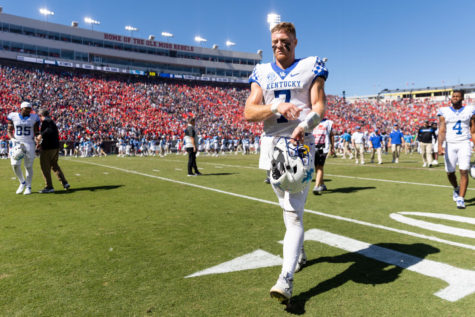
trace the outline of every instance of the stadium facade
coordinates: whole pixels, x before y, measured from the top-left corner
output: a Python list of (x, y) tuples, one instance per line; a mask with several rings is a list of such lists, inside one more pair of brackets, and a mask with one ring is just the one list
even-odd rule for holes
[(16, 60), (16, 61), (119, 73), (149, 76), (207, 81), (247, 83), (247, 79), (251, 73), (255, 65), (262, 61), (262, 52), (250, 53), (193, 46), (157, 41), (152, 36), (148, 39), (142, 39), (128, 36), (106, 33), (80, 28), (74, 22), (69, 26), (0, 13), (0, 59)]

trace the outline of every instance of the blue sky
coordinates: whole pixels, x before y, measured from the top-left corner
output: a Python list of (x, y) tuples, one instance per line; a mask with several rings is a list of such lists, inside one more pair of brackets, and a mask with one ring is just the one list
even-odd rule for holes
[(327, 93), (341, 95), (345, 89), (347, 96), (374, 94), (383, 89), (414, 88), (475, 82), (475, 1), (465, 0), (439, 1), (420, 0), (376, 1), (372, 0), (294, 1), (269, 0), (253, 1), (246, 0), (236, 1), (200, 1), (176, 0), (172, 1), (118, 0), (114, 1), (94, 0), (5, 0), (0, 2), (5, 13), (38, 19), (45, 19), (39, 13), (39, 8), (46, 7), (56, 13), (48, 21), (68, 25), (74, 20), (80, 22), (80, 27), (89, 28), (83, 21), (86, 15), (102, 22), (100, 26), (94, 26), (95, 30), (117, 34), (130, 34), (124, 30), (125, 24), (140, 28), (133, 36), (145, 38), (154, 33), (159, 40), (162, 30), (175, 34), (171, 42), (195, 46), (194, 35), (200, 35), (208, 40), (205, 46), (216, 44), (223, 48), (226, 40), (235, 42), (234, 50), (252, 52), (262, 49), (264, 53), (263, 62), (271, 61), (270, 35), (266, 20), (268, 12), (280, 13), (282, 21), (289, 21), (295, 24), (298, 38), (297, 57), (315, 55), (328, 58), (327, 66), (330, 72), (326, 87)]

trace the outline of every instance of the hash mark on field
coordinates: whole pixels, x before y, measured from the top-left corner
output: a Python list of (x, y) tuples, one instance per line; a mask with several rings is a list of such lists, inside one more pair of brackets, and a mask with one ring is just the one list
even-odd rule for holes
[[(390, 227), (371, 223), (350, 218), (334, 215), (308, 209), (303, 209), (308, 213), (320, 216), (357, 224), (365, 226), (402, 234), (418, 238), (424, 239), (458, 247), (475, 250), (475, 246), (443, 239), (435, 237)], [(83, 161), (71, 160), (76, 162), (108, 168), (117, 170), (128, 173), (153, 178), (168, 182), (174, 183), (206, 190), (227, 195), (259, 202), (271, 205), (279, 206), (279, 203), (254, 197), (225, 191), (200, 185), (176, 180), (135, 171), (107, 165)]]
[(160, 170), (154, 169), (152, 170), (155, 172), (160, 172)]
[(182, 171), (182, 169), (180, 168), (175, 168), (176, 171)]
[(75, 176), (80, 176), (80, 174), (75, 174)]
[(103, 172), (104, 175), (108, 175), (110, 173), (107, 172)]

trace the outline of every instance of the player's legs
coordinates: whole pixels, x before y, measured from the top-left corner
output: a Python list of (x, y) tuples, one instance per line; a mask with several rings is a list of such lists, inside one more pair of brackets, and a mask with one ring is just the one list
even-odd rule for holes
[(293, 194), (285, 192), (274, 186), (272, 186), (278, 198), (279, 203), (283, 210), (284, 223), (286, 227), (286, 232), (284, 237), (283, 252), (283, 262), (281, 275), (291, 278), (293, 277), (295, 269), (302, 247), (304, 234), (303, 217), (303, 213), (309, 186), (301, 192)]
[(468, 185), (468, 170), (460, 170), (460, 183), (459, 196), (464, 198), (465, 196)]
[(458, 161), (460, 173), (460, 189), (459, 196), (464, 198), (467, 189), (468, 183), (468, 172), (470, 168), (471, 150), (471, 146), (470, 142), (465, 142), (459, 145), (458, 157)]
[(378, 164), (382, 164), (382, 151), (381, 147), (376, 149), (378, 160)]
[(362, 144), (358, 144), (356, 145), (357, 147), (359, 152), (360, 160), (361, 164), (364, 164), (364, 145)]

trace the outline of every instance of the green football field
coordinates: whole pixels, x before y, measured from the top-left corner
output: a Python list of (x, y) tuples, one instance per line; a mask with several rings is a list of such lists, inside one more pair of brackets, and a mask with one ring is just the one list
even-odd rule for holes
[(355, 165), (354, 161), (332, 158), (327, 160), (325, 182), (329, 190), (318, 196), (309, 194), (304, 217), (308, 265), (295, 275), (293, 304), (287, 309), (268, 295), (279, 274), (284, 230), (282, 214), (270, 185), (264, 184), (265, 172), (257, 168), (258, 156), (229, 155), (222, 157), (198, 156), (198, 164), (204, 176), (186, 177), (186, 156), (149, 157), (61, 158), (60, 164), (72, 187), (66, 193), (55, 178), (56, 193), (52, 194), (37, 194), (44, 186), (37, 159), (31, 196), (15, 195), (18, 185), (8, 160), (0, 160), (0, 316), (277, 316), (296, 315), (319, 316), (475, 316), (475, 185), (471, 184), (466, 194), (466, 210), (457, 210), (442, 164), (434, 168), (422, 168), (421, 157), (415, 155), (403, 155), (399, 164), (391, 164), (389, 155), (384, 157), (384, 164)]

